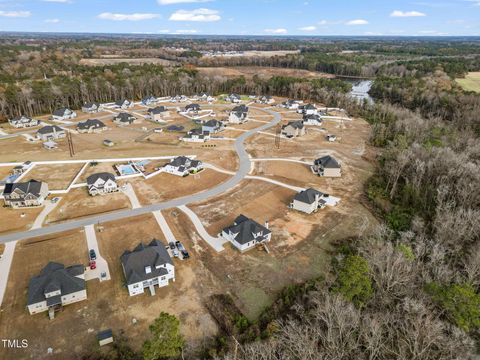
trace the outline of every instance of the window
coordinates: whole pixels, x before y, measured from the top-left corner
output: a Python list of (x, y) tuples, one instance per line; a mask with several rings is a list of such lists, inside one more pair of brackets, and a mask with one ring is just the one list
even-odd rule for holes
[(167, 277), (163, 276), (162, 275), (161, 280), (165, 280), (165, 278)]
[(134, 284), (133, 287), (133, 288), (137, 288), (140, 286), (138, 284)]

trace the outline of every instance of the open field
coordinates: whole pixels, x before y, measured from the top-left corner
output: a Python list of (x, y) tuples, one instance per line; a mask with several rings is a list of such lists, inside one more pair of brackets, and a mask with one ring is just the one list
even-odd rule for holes
[[(33, 224), (36, 218), (40, 213), (43, 209), (43, 207), (38, 207), (22, 209), (13, 209), (8, 207), (0, 206), (0, 233), (3, 233), (17, 231), (25, 231), (29, 229)], [(3, 199), (2, 204), (3, 206)]]
[(34, 167), (26, 176), (25, 180), (32, 179), (45, 182), (48, 184), (50, 190), (61, 190), (66, 189), (71, 182), (83, 166), (83, 164), (53, 164), (49, 165), (39, 165)]
[(85, 216), (98, 214), (116, 210), (124, 209), (130, 207), (130, 203), (126, 195), (120, 192), (108, 194), (104, 196), (96, 196), (94, 197), (89, 195), (86, 188), (76, 188), (69, 191), (69, 193), (63, 196), (61, 201), (57, 207), (47, 216), (46, 223), (53, 223), (73, 219), (80, 218)]
[(176, 198), (185, 196), (206, 190), (215, 186), (227, 180), (229, 175), (219, 173), (209, 169), (206, 169), (197, 174), (192, 174), (184, 178), (165, 173), (161, 173), (147, 180), (140, 178), (130, 180), (140, 201), (143, 205), (160, 202)]
[(333, 78), (333, 75), (305, 70), (267, 67), (244, 66), (246, 67), (198, 67), (197, 70), (202, 74), (212, 77), (216, 76), (223, 77), (236, 77), (243, 76), (249, 79), (256, 75), (262, 78), (270, 78), (274, 76), (286, 76), (306, 78)]
[(122, 63), (127, 63), (130, 65), (135, 65), (152, 64), (166, 66), (173, 65), (174, 62), (158, 58), (84, 58), (79, 61), (79, 65), (96, 66), (114, 65)]
[(470, 72), (464, 77), (466, 78), (460, 79), (461, 78), (454, 80), (466, 91), (473, 91), (479, 93), (480, 93), (480, 72)]

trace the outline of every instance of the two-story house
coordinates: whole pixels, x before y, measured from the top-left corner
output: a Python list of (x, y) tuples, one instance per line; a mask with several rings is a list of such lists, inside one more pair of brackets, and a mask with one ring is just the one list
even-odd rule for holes
[(321, 157), (315, 160), (311, 168), (313, 172), (319, 176), (330, 177), (341, 177), (341, 166), (336, 159), (329, 155)]
[(35, 180), (31, 180), (27, 182), (11, 183), (6, 183), (3, 192), (4, 201), (5, 205), (15, 208), (29, 207), (42, 206), (49, 193), (48, 184), (44, 182), (40, 182)]
[(242, 252), (250, 249), (259, 244), (269, 242), (271, 239), (271, 232), (268, 228), (268, 223), (266, 222), (264, 226), (251, 219), (250, 219), (243, 215), (237, 217), (232, 225), (223, 229), (221, 236)]
[(115, 177), (113, 174), (106, 172), (99, 173), (93, 174), (87, 177), (87, 183), (88, 191), (91, 196), (102, 195), (118, 191), (118, 186), (116, 182)]

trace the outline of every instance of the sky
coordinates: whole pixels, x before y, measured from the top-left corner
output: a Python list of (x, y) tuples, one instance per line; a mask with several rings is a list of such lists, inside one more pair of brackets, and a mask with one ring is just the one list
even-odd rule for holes
[(0, 31), (122, 33), (171, 34), (226, 35), (268, 35), (277, 36), (300, 35), (362, 35), (437, 36), (480, 35), (480, 0), (420, 0), (416, 1), (386, 0), (184, 0), (0, 0)]

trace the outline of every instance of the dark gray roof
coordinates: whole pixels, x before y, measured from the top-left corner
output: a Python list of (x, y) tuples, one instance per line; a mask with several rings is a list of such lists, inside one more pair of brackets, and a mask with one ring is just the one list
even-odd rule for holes
[(53, 113), (53, 115), (58, 116), (64, 116), (65, 112), (70, 109), (67, 108), (65, 107), (63, 108), (56, 109)]
[(26, 194), (31, 194), (37, 197), (40, 195), (41, 185), (42, 187), (42, 182), (40, 182), (35, 180), (31, 180), (27, 182), (15, 183), (7, 183), (4, 188), (3, 195), (8, 195), (15, 191), (16, 190), (18, 190)]
[(149, 108), (147, 111), (148, 113), (153, 114), (159, 114), (167, 111), (167, 108), (164, 106), (158, 106), (154, 108)]
[(126, 99), (121, 99), (123, 100), (119, 100), (115, 102), (115, 105), (120, 106), (122, 106), (125, 102), (129, 102), (130, 104), (130, 101)]
[[(146, 246), (141, 242), (133, 251), (125, 251), (120, 258), (125, 272), (127, 283), (128, 285), (167, 274), (168, 272), (164, 267), (156, 269), (156, 266), (163, 265), (168, 263), (174, 265), (164, 245), (154, 238), (150, 244)], [(144, 269), (149, 265), (151, 268), (151, 272), (147, 274)]]
[(308, 189), (302, 191), (296, 194), (294, 198), (296, 200), (304, 203), (311, 204), (315, 202), (316, 195), (317, 195), (322, 198), (323, 194), (323, 193), (319, 191), (312, 188), (308, 188)]
[(217, 128), (215, 127), (220, 127), (224, 124), (223, 123), (217, 120), (212, 119), (204, 123), (203, 126), (208, 127), (212, 127)]
[(84, 103), (83, 107), (87, 108), (91, 108), (95, 106), (98, 108), (100, 105), (99, 103), (95, 102), (92, 102), (88, 103)]
[(244, 104), (242, 104), (237, 106), (232, 109), (232, 112), (241, 113), (247, 113), (248, 111), (248, 107)]
[(200, 128), (195, 128), (191, 130), (187, 133), (190, 135), (207, 135), (210, 133), (207, 131), (202, 131), (202, 129)]
[(189, 104), (185, 106), (185, 109), (188, 110), (190, 109), (195, 110), (200, 110), (200, 105), (195, 103), (191, 103), (193, 104)]
[(296, 129), (301, 129), (305, 126), (304, 125), (302, 121), (291, 121), (286, 125), (282, 126), (282, 129), (287, 128), (285, 127), (291, 126)]
[(85, 280), (77, 277), (76, 276), (84, 273), (80, 269), (84, 270), (83, 265), (77, 265), (65, 268), (63, 264), (53, 262), (49, 262), (43, 269), (40, 274), (30, 280), (28, 291), (28, 305), (34, 304), (40, 302), (45, 301), (45, 292), (53, 291), (57, 289), (61, 290), (61, 295), (65, 295), (80, 291), (85, 289)]
[(321, 120), (321, 116), (317, 114), (304, 114), (303, 116), (303, 120), (307, 120), (312, 119)]
[(97, 333), (97, 340), (99, 341), (111, 338), (113, 337), (112, 330), (110, 329), (106, 329), (108, 330), (104, 330)]
[(228, 96), (231, 98), (235, 98), (240, 99), (241, 98), (240, 95), (233, 93)]
[(245, 244), (255, 239), (254, 234), (262, 232), (264, 236), (272, 232), (264, 226), (251, 219), (250, 219), (243, 215), (239, 215), (235, 220), (233, 225), (224, 229), (224, 231), (229, 231), (233, 233), (237, 233), (237, 236), (235, 238), (236, 241), (241, 244)]
[(85, 129), (96, 128), (94, 129), (106, 127), (106, 125), (101, 121), (97, 119), (88, 119), (87, 121), (81, 122), (78, 123), (77, 128), (81, 129)]
[(49, 134), (51, 133), (64, 131), (65, 130), (56, 125), (48, 125), (38, 129), (37, 133), (42, 134)]
[(104, 181), (111, 180), (115, 181), (115, 177), (113, 174), (106, 172), (102, 172), (100, 173), (96, 173), (91, 175), (87, 177), (87, 185), (91, 185), (95, 183), (99, 178), (103, 180)]
[(125, 122), (132, 123), (135, 119), (135, 117), (134, 116), (130, 114), (125, 112), (122, 112), (120, 113), (113, 118), (121, 122)]
[(314, 162), (314, 165), (320, 165), (324, 167), (325, 168), (339, 168), (341, 167), (337, 160), (332, 157), (329, 155), (316, 159)]
[(309, 103), (309, 104), (304, 105), (303, 108), (305, 110), (316, 109), (316, 107), (312, 104)]

